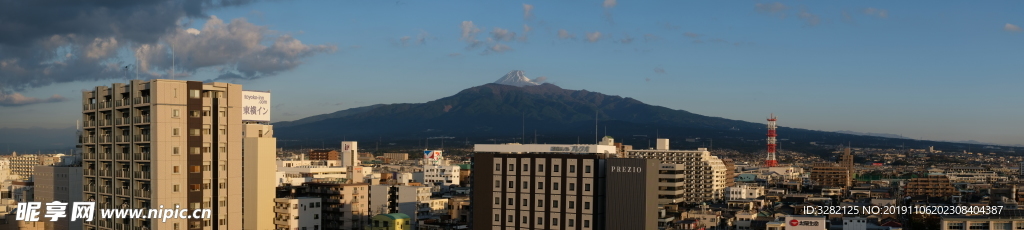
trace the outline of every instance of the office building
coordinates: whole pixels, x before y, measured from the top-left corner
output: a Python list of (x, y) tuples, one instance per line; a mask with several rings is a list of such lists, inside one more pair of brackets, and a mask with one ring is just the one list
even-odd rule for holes
[[(56, 201), (65, 203), (78, 202), (82, 201), (82, 185), (83, 172), (81, 165), (56, 165), (52, 166), (35, 166), (34, 172), (36, 176), (34, 191), (36, 202), (48, 203)], [(44, 222), (45, 229), (52, 230), (79, 230), (83, 229), (83, 221), (78, 220), (72, 223), (69, 218), (61, 218), (53, 222)]]
[(358, 166), (362, 163), (358, 159), (358, 142), (354, 141), (344, 141), (340, 144), (342, 145), (342, 150), (340, 155), (341, 157), (341, 162), (342, 166), (347, 167), (351, 167)]
[(296, 198), (275, 198), (274, 209), (274, 229), (303, 229), (310, 230), (321, 229), (321, 218), (323, 206), (323, 202), (321, 198), (309, 197), (300, 197)]
[(339, 152), (335, 150), (310, 150), (308, 157), (309, 160), (338, 160), (342, 157), (339, 156)]
[(641, 150), (629, 150), (626, 155), (631, 158), (639, 158), (660, 160), (659, 179), (659, 204), (681, 203), (696, 204), (724, 199), (724, 190), (729, 181), (726, 165), (717, 156), (713, 156), (706, 148), (700, 148), (696, 150), (669, 150), (669, 139), (659, 139), (657, 149)]
[(97, 209), (120, 207), (137, 208), (164, 208), (211, 209), (211, 219), (168, 219), (164, 222), (151, 219), (96, 219), (85, 223), (85, 229), (242, 229), (257, 225), (261, 229), (273, 228), (273, 196), (261, 195), (252, 191), (270, 188), (274, 182), (273, 176), (258, 171), (273, 167), (274, 153), (271, 127), (259, 124), (269, 122), (270, 96), (267, 92), (243, 91), (241, 85), (225, 83), (157, 79), (148, 81), (132, 80), (128, 84), (116, 83), (111, 86), (100, 86), (82, 93), (82, 118), (81, 145), (84, 189), (83, 200), (97, 202)]
[(658, 160), (642, 159), (612, 158), (617, 156), (616, 147), (610, 143), (597, 145), (524, 144), (476, 144), (475, 149), (472, 186), (473, 190), (472, 200), (473, 206), (472, 229), (657, 229), (657, 172), (659, 165)]

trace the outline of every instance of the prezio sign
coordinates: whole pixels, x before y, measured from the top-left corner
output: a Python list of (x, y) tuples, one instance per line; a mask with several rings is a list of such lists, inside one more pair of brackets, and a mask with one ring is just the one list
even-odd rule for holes
[(250, 91), (242, 91), (242, 120), (253, 121), (270, 121), (271, 110), (270, 97), (270, 92)]

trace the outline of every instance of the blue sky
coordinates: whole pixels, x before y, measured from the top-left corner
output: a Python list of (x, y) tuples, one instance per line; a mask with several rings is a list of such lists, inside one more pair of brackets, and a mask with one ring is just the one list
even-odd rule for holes
[[(707, 115), (762, 123), (770, 112), (779, 116), (779, 125), (827, 131), (846, 130), (904, 135), (910, 138), (936, 140), (973, 140), (1002, 144), (1024, 144), (1024, 97), (1020, 94), (1024, 79), (1024, 31), (1024, 1), (985, 2), (981, 5), (968, 2), (818, 1), (731, 1), (725, 2), (669, 1), (297, 1), (259, 2), (246, 5), (211, 9), (204, 12), (228, 23), (239, 18), (268, 30), (264, 44), (270, 44), (274, 36), (291, 36), (305, 45), (337, 48), (300, 57), (292, 68), (237, 81), (248, 89), (273, 91), (274, 121), (289, 120), (377, 103), (420, 103), (451, 95), (459, 90), (495, 81), (510, 70), (524, 70), (528, 78), (546, 77), (548, 82), (569, 89), (581, 89), (635, 98), (647, 103)], [(56, 94), (68, 100), (0, 107), (0, 127), (24, 128), (29, 127), (60, 128), (73, 126), (82, 89), (124, 81), (123, 79), (81, 79), (9, 91), (42, 100)], [(224, 73), (223, 66), (209, 66), (177, 77), (192, 80), (213, 79)], [(202, 31), (209, 18), (183, 17), (177, 25)], [(113, 62), (134, 63), (132, 47), (124, 46)]]

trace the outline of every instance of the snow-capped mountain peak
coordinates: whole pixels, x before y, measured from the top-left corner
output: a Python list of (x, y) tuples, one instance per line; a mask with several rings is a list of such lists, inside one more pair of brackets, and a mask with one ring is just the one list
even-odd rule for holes
[(513, 70), (506, 74), (506, 75), (493, 83), (499, 84), (515, 86), (521, 87), (523, 86), (540, 85), (539, 83), (535, 82), (528, 78), (524, 75), (523, 71), (519, 70)]

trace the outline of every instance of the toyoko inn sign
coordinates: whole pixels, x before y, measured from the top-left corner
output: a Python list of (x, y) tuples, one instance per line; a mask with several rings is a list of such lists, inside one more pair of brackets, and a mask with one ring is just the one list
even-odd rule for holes
[(242, 91), (242, 120), (251, 121), (270, 121), (271, 110), (270, 97), (270, 92), (250, 91)]

